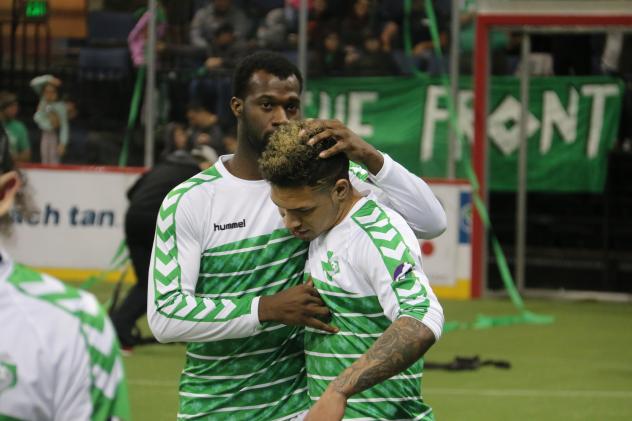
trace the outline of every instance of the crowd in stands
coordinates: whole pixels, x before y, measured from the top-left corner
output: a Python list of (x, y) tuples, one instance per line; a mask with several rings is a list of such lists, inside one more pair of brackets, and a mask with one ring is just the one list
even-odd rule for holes
[[(187, 135), (186, 149), (202, 144), (213, 147), (218, 155), (231, 151), (234, 128), (234, 120), (229, 108), (231, 93), (230, 73), (241, 58), (255, 50), (271, 49), (283, 52), (292, 60), (297, 60), (300, 0), (180, 0), (176, 2), (159, 2), (158, 27), (158, 77), (171, 87), (161, 90), (162, 99), (170, 105), (159, 119), (159, 152), (164, 156), (172, 145), (168, 133), (184, 131)], [(423, 0), (410, 0), (410, 10), (406, 10), (404, 0), (308, 0), (308, 78), (409, 75), (417, 71), (433, 75), (448, 71), (449, 32), (451, 0), (433, 0), (439, 38), (445, 57), (436, 56), (431, 34), (430, 17)], [(632, 46), (632, 40), (616, 32), (605, 35), (548, 35), (532, 37), (533, 52), (528, 64), (534, 75), (632, 74), (627, 52)], [(25, 153), (24, 130), (17, 128), (17, 123), (5, 123), (11, 135), (13, 149), (17, 160), (35, 159), (42, 162), (71, 162), (89, 155), (81, 152), (86, 148), (86, 132), (77, 116), (77, 102), (71, 99), (54, 101), (56, 112), (43, 113), (47, 105), (41, 99), (35, 118), (40, 131), (34, 136), (42, 139), (44, 145), (51, 143), (54, 132), (57, 136), (55, 149), (38, 146), (36, 154)], [(145, 64), (143, 50), (146, 43), (148, 15), (145, 1), (102, 0), (102, 9), (133, 14), (137, 23), (128, 36), (130, 55), (136, 73)], [(515, 74), (519, 67), (520, 34), (498, 31), (492, 33), (490, 40), (493, 74)], [(474, 1), (464, 0), (460, 11), (460, 69), (463, 74), (471, 74), (474, 31)], [(0, 103), (12, 105), (0, 115), (6, 121), (17, 121), (17, 98), (6, 92)], [(48, 83), (46, 89), (55, 90), (62, 82), (58, 79), (57, 85)]]

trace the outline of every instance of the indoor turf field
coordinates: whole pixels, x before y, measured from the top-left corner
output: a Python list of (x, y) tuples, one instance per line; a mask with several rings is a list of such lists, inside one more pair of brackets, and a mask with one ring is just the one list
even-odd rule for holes
[[(427, 362), (449, 362), (456, 356), (478, 356), (483, 360), (506, 360), (512, 364), (509, 370), (488, 366), (470, 371), (449, 372), (441, 370), (425, 370), (423, 396), (433, 407), (438, 420), (496, 421), (515, 420), (632, 420), (632, 304), (538, 300), (527, 300), (527, 307), (535, 313), (552, 315), (557, 319), (551, 325), (517, 325), (481, 330), (458, 330), (447, 333), (427, 355)], [(184, 346), (177, 344), (136, 347), (131, 356), (125, 358), (133, 419), (137, 421), (175, 420), (177, 409), (177, 384), (184, 357)], [(447, 321), (473, 321), (477, 314), (506, 315), (515, 313), (508, 300), (486, 299), (475, 301), (442, 301)], [(112, 284), (101, 284), (92, 289), (103, 302), (109, 297)]]

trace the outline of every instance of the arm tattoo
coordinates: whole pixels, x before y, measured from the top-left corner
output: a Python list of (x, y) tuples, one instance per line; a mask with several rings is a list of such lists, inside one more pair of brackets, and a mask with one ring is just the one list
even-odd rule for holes
[(352, 395), (363, 391), (399, 373), (409, 367), (421, 357), (435, 341), (434, 335), (427, 327), (417, 320), (410, 317), (402, 317), (394, 322), (378, 339), (364, 355), (332, 381), (331, 387), (348, 397)]

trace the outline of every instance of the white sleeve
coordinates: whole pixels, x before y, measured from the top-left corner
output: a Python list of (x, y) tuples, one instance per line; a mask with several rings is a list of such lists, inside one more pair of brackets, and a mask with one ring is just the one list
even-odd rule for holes
[[(360, 236), (354, 244), (354, 267), (358, 268), (374, 291), (384, 311), (385, 316), (393, 321), (401, 317), (411, 317), (417, 319), (431, 330), (437, 340), (441, 337), (444, 319), (442, 308), (430, 286), (428, 279), (421, 267), (421, 257), (417, 241), (412, 232), (402, 220), (401, 225), (386, 225), (381, 227), (369, 226), (364, 227), (367, 234)], [(370, 235), (373, 230), (383, 235)]]
[(148, 319), (150, 328), (157, 339), (161, 342), (183, 341), (190, 342), (205, 342), (252, 336), (261, 327), (258, 317), (258, 309), (259, 297), (251, 297), (224, 299), (214, 299), (196, 296), (195, 292), (199, 274), (200, 261), (206, 242), (204, 221), (209, 221), (210, 205), (212, 199), (206, 191), (194, 188), (185, 193), (177, 193), (182, 190), (177, 186), (164, 200), (159, 212), (149, 272), (148, 299)]
[(380, 171), (375, 175), (369, 174), (368, 178), (373, 184), (367, 182), (355, 177), (351, 181), (358, 191), (372, 191), (380, 201), (395, 210), (402, 215), (417, 236), (423, 239), (435, 238), (444, 232), (447, 227), (447, 218), (444, 209), (427, 184), (419, 177), (413, 174), (386, 154), (384, 154), (384, 163)]

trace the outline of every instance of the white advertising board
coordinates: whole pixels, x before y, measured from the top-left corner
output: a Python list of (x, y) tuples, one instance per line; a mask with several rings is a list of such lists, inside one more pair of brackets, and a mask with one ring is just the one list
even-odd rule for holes
[(28, 189), (34, 203), (35, 213), (28, 219), (14, 216), (13, 232), (11, 237), (2, 243), (16, 261), (39, 268), (82, 271), (89, 270), (100, 271), (107, 268), (119, 245), (124, 236), (123, 229), (124, 217), (127, 206), (126, 192), (140, 174), (140, 170), (122, 170), (99, 167), (59, 168), (31, 168), (21, 170), (26, 176)]
[[(136, 170), (96, 167), (64, 167), (52, 168), (32, 166), (24, 170), (36, 211), (29, 219), (14, 218), (13, 236), (2, 244), (16, 261), (38, 268), (66, 280), (81, 280), (107, 269), (124, 235), (124, 220), (127, 204), (126, 192), (141, 173), (140, 169)], [(464, 182), (435, 180), (429, 183), (447, 212), (448, 226), (446, 232), (436, 239), (421, 241), (424, 270), (428, 276), (434, 289), (440, 297), (457, 298), (470, 298), (471, 251), (469, 225), (470, 187)]]

